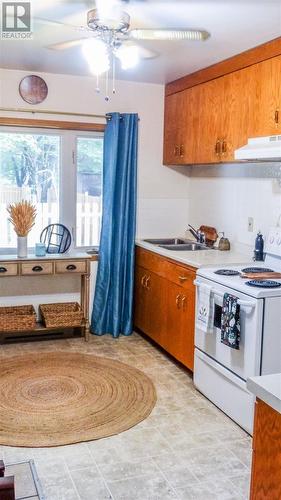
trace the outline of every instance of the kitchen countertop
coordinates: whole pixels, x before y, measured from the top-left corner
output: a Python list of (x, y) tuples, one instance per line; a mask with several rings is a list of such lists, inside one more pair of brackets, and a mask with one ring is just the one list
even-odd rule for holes
[(267, 375), (249, 378), (247, 381), (247, 386), (248, 390), (275, 410), (281, 414), (281, 374), (273, 374), (271, 375)]
[(209, 266), (220, 266), (246, 264), (252, 261), (252, 253), (251, 249), (247, 247), (242, 253), (235, 250), (225, 251), (221, 251), (216, 249), (193, 251), (172, 251), (144, 241), (140, 239), (136, 240), (136, 245), (140, 247), (158, 254), (181, 263), (197, 268)]

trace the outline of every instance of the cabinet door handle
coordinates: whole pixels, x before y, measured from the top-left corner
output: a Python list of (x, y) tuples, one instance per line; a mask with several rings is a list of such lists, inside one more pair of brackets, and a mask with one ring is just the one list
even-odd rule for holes
[(224, 139), (222, 142), (221, 150), (222, 154), (226, 154), (227, 150), (227, 143)]
[(179, 310), (180, 308), (180, 304), (181, 296), (179, 293), (176, 298), (176, 305)]
[(75, 270), (78, 268), (73, 264), (71, 264), (67, 266), (66, 269), (70, 271)]
[(43, 268), (40, 266), (34, 266), (32, 269), (33, 272), (39, 272), (43, 271)]
[(147, 278), (146, 276), (145, 287), (148, 291), (149, 289), (150, 291), (150, 287), (148, 285), (151, 279), (151, 276), (148, 276)]
[(184, 157), (184, 145), (180, 145), (180, 157)]
[(174, 156), (179, 156), (179, 146), (176, 145), (174, 148)]
[(7, 270), (5, 267), (0, 267), (0, 273), (4, 273), (8, 271)]
[(182, 302), (182, 307), (184, 311), (186, 308), (187, 297), (184, 295), (181, 300)]
[(221, 141), (219, 140), (218, 139), (215, 145), (215, 153), (216, 155), (220, 155), (221, 149)]
[(182, 282), (186, 281), (187, 279), (188, 281), (188, 277), (186, 276), (179, 276), (178, 279)]
[(275, 112), (275, 122), (277, 126), (279, 123), (279, 110), (278, 108)]
[(145, 287), (144, 282), (146, 278), (146, 275), (144, 275), (143, 277), (142, 275), (141, 282), (141, 286)]

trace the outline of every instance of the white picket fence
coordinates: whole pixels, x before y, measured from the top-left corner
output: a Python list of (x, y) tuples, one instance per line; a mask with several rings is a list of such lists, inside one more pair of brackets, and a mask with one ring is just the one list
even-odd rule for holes
[(0, 186), (0, 204), (4, 204), (7, 205), (13, 203), (19, 202), (22, 200), (31, 198), (31, 191), (29, 187), (25, 186), (21, 188), (13, 186), (7, 185), (3, 185), (5, 186)]
[(82, 194), (78, 193), (77, 196), (77, 205), (76, 228), (76, 246), (87, 246), (98, 245), (101, 226), (101, 209), (102, 211), (101, 202), (101, 198), (97, 197), (89, 196), (88, 193)]

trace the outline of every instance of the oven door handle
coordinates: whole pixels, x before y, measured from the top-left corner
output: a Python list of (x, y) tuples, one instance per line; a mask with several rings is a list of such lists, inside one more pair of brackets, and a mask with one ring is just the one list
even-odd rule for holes
[[(256, 303), (250, 301), (246, 301), (238, 299), (238, 304), (243, 307), (253, 309), (256, 307)], [(213, 288), (211, 288), (211, 292), (212, 294), (221, 298), (223, 298), (225, 294), (217, 291)], [(201, 283), (200, 281), (196, 280), (195, 279), (194, 284), (198, 287), (200, 287)]]

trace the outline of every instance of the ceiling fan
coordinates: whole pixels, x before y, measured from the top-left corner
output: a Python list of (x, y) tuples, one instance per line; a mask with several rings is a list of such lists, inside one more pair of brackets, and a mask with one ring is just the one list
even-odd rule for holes
[[(96, 6), (87, 12), (87, 25), (78, 27), (73, 26), (66, 23), (41, 19), (39, 21), (51, 24), (58, 24), (72, 27), (83, 31), (89, 36), (94, 37), (98, 37), (105, 41), (110, 43), (113, 48), (117, 48), (124, 43), (131, 44), (136, 41), (177, 41), (181, 40), (200, 41), (205, 41), (210, 35), (206, 30), (184, 28), (180, 29), (165, 28), (151, 29), (146, 28), (140, 29), (130, 29), (131, 20), (129, 14), (121, 9), (121, 5), (125, 3), (130, 4), (131, 0), (96, 0)], [(68, 41), (51, 45), (47, 47), (54, 50), (64, 50), (84, 43), (85, 38), (74, 40)], [(140, 57), (155, 57), (155, 53), (143, 49)], [(134, 0), (134, 2), (144, 2), (147, 0)]]
[[(89, 65), (91, 72), (97, 76), (97, 77), (104, 73), (108, 74), (111, 67), (112, 69), (113, 88), (115, 77), (115, 62), (116, 58), (120, 60), (122, 69), (128, 69), (137, 65), (139, 59), (145, 59), (157, 57), (158, 53), (143, 46), (138, 42), (153, 41), (177, 41), (182, 40), (199, 41), (203, 41), (209, 38), (210, 34), (206, 30), (184, 28), (180, 29), (164, 28), (131, 28), (131, 19), (129, 14), (122, 8), (126, 2), (128, 5), (135, 2), (145, 2), (146, 0), (105, 0), (96, 0), (93, 7), (87, 13), (87, 20), (85, 26), (76, 26), (65, 23), (62, 21), (51, 21), (47, 19), (37, 18), (39, 22), (52, 25), (64, 25), (83, 32), (83, 38), (78, 38), (73, 40), (52, 44), (46, 48), (56, 50), (64, 50), (81, 45), (85, 57)], [(85, 1), (89, 5), (88, 0)]]

